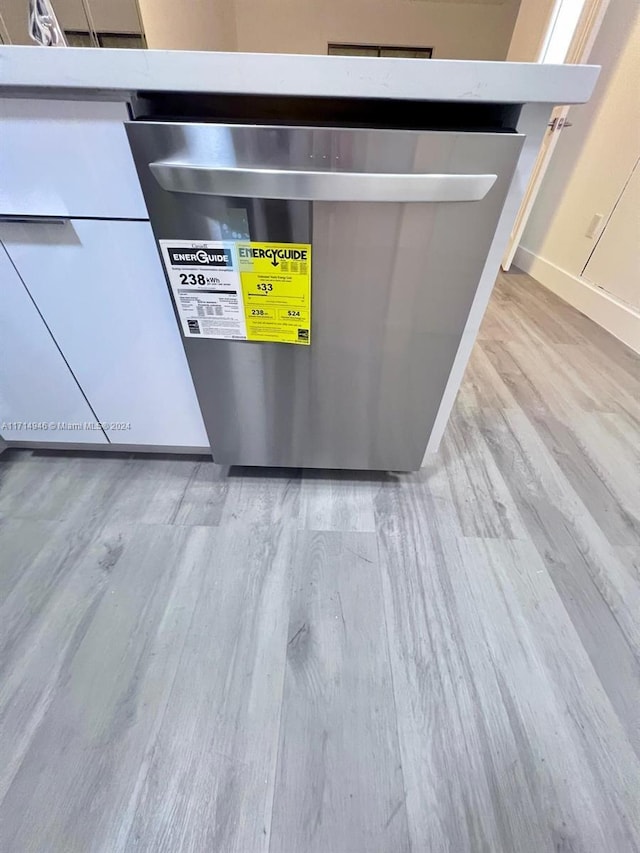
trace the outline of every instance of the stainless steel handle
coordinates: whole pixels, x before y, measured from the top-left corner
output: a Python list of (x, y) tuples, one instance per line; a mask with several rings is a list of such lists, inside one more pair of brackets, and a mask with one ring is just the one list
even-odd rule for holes
[(287, 170), (238, 167), (212, 167), (174, 162), (154, 162), (148, 166), (162, 188), (171, 192), (255, 198), (349, 202), (447, 202), (476, 201), (484, 198), (497, 179), (497, 174), (402, 174)]
[(70, 218), (48, 216), (12, 215), (8, 215), (0, 214), (0, 223), (36, 224), (41, 224), (64, 225), (70, 221)]

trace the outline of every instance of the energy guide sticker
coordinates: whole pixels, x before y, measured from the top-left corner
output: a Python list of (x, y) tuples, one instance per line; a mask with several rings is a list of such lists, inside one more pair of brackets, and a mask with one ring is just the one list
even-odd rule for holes
[(287, 343), (309, 345), (311, 324), (311, 246), (307, 244), (211, 241), (207, 242), (160, 240), (161, 251), (184, 335), (190, 337)]

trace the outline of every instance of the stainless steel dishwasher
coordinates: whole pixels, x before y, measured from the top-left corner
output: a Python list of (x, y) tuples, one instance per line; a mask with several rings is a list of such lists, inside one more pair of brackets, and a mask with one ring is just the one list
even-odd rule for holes
[[(129, 122), (127, 130), (170, 289), (215, 462), (226, 464), (407, 471), (419, 468), (524, 138), (513, 132), (450, 131), (225, 123), (152, 119)], [(281, 324), (282, 338), (270, 341), (267, 318), (292, 314), (293, 298), (274, 303), (252, 319), (247, 301), (260, 294), (244, 287), (244, 306), (238, 302), (235, 264), (242, 264), (242, 254), (260, 254), (273, 265), (275, 285), (287, 278), (275, 276), (283, 268), (310, 275), (310, 304), (300, 293), (301, 320)], [(247, 339), (252, 320), (265, 330), (266, 340)], [(265, 274), (252, 286), (269, 287)]]

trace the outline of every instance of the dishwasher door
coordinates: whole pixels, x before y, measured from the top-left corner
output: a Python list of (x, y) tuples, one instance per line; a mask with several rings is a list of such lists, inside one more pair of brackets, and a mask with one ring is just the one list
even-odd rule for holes
[(516, 133), (423, 131), (132, 121), (127, 130), (156, 239), (188, 241), (246, 240), (312, 244), (311, 303), (311, 345), (182, 337), (216, 463), (229, 464), (408, 471), (419, 469), (524, 139)]

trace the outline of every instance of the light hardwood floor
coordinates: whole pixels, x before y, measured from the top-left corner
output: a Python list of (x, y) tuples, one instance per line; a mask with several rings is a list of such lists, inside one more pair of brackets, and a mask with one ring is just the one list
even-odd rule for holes
[(226, 471), (203, 459), (6, 451), (0, 459), (0, 849), (9, 853), (151, 852), (234, 853), (627, 853), (640, 850), (640, 361), (614, 339), (521, 273), (500, 278), (439, 455), (414, 475), (242, 470)]

